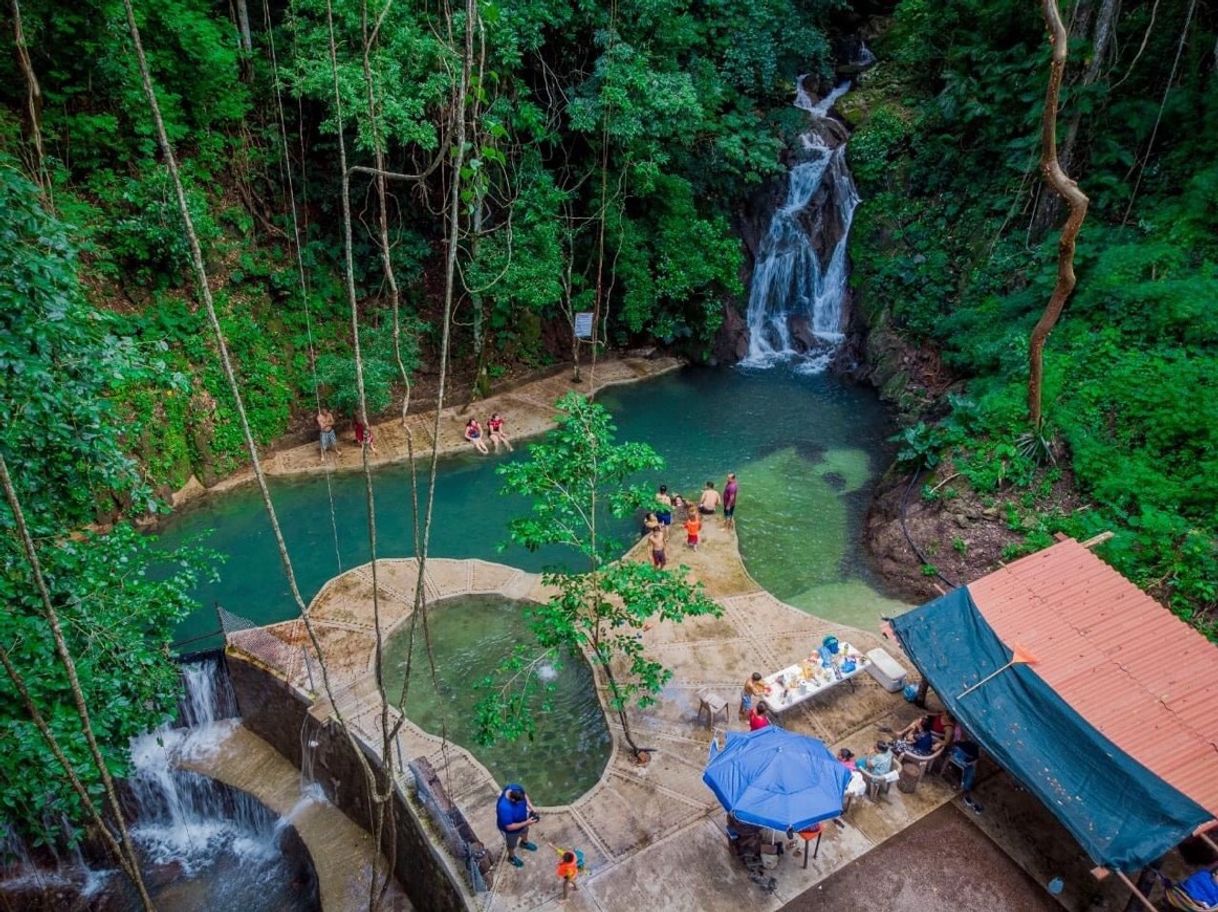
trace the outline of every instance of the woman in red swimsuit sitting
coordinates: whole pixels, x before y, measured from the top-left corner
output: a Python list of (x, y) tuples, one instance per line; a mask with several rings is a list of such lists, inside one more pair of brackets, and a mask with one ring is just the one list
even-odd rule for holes
[(502, 441), (508, 452), (512, 452), (512, 446), (509, 438), (503, 430), (504, 421), (500, 414), (495, 412), (488, 421), (488, 428), (496, 455), (499, 451), (499, 446)]
[(372, 431), (370, 426), (366, 425), (357, 417), (354, 421), (354, 438), (356, 443), (368, 449), (374, 454), (377, 452), (374, 444)]

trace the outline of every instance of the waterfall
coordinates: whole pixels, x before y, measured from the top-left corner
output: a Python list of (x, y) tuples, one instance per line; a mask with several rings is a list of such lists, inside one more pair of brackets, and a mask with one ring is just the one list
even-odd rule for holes
[(153, 864), (177, 864), (188, 875), (212, 864), (218, 854), (229, 850), (245, 861), (270, 861), (278, 855), (276, 819), (260, 802), (243, 792), (227, 788), (209, 778), (177, 768), (182, 757), (195, 756), (217, 749), (236, 723), (222, 717), (229, 714), (232, 692), (220, 662), (213, 660), (181, 666), (185, 692), (179, 711), (187, 727), (162, 727), (131, 740), (132, 769), (127, 782), (135, 806), (133, 836)]
[(827, 128), (829, 109), (850, 87), (845, 82), (816, 104), (811, 101), (800, 76), (793, 105), (809, 113), (812, 128), (801, 136), (802, 160), (790, 169), (786, 199), (775, 211), (759, 249), (751, 281), (746, 319), (749, 330), (749, 349), (743, 365), (764, 368), (780, 361), (799, 359), (799, 371), (813, 373), (825, 370), (842, 338), (847, 282), (846, 246), (853, 215), (859, 199), (845, 159), (845, 143), (831, 144), (835, 131)]
[[(182, 727), (168, 724), (131, 740), (131, 767), (125, 782), (124, 809), (140, 859), (144, 880), (158, 908), (187, 912), (238, 910), (245, 912), (315, 912), (320, 908), (315, 874), (306, 848), (293, 828), (294, 820), (309, 804), (324, 799), (318, 786), (307, 791), (287, 814), (280, 817), (249, 794), (202, 775), (178, 768), (181, 761), (221, 750), (237, 724), (234, 695), (220, 660), (213, 658), (180, 666), (185, 693), (177, 708)], [(134, 910), (140, 905), (132, 885), (113, 870), (92, 871), (77, 848), (41, 850), (39, 859), (31, 859), (18, 838), (0, 820), (0, 908)], [(59, 832), (71, 832), (65, 820)]]

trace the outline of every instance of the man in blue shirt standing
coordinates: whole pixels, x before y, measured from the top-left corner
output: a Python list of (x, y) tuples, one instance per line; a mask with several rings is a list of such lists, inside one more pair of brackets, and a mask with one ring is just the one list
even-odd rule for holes
[(523, 867), (523, 861), (517, 856), (515, 851), (517, 844), (529, 851), (536, 851), (538, 846), (528, 840), (528, 832), (530, 825), (540, 819), (530, 802), (523, 786), (518, 784), (508, 784), (499, 797), (496, 808), (498, 829), (503, 833), (508, 851), (508, 861), (515, 867)]

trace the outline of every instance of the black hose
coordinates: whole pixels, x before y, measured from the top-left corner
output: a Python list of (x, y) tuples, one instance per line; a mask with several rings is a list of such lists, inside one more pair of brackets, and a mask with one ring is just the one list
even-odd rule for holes
[(923, 567), (930, 566), (935, 569), (935, 576), (952, 589), (957, 588), (958, 584), (946, 578), (926, 556), (912, 539), (906, 525), (906, 514), (908, 498), (921, 475), (922, 470), (920, 466), (913, 474), (901, 500), (899, 519), (900, 526), (905, 539), (921, 563)]

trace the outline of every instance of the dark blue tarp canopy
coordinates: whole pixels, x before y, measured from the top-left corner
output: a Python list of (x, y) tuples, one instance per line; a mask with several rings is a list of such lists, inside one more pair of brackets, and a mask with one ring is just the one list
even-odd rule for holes
[(1073, 709), (1027, 665), (1016, 664), (962, 697), (968, 688), (1011, 661), (1012, 651), (1003, 644), (978, 610), (966, 587), (961, 588), (892, 620), (892, 626), (904, 650), (955, 717), (987, 753), (1034, 793), (1059, 819), (1097, 863), (1126, 872), (1140, 869), (1172, 849), (1213, 816), (1116, 746)]

